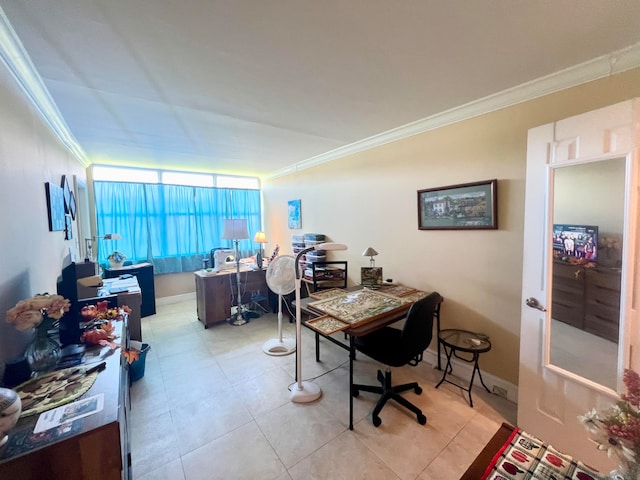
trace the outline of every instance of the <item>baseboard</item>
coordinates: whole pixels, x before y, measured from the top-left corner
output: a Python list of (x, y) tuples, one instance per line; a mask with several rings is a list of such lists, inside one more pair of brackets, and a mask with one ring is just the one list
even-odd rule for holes
[[(481, 370), (482, 377), (487, 387), (494, 393), (494, 386), (506, 394), (506, 399), (517, 404), (518, 394), (518, 387), (503, 379)], [(454, 357), (451, 362), (455, 376), (467, 382), (469, 381), (473, 370), (473, 364), (458, 360)], [(424, 352), (423, 361), (431, 364), (433, 368), (437, 368), (438, 358), (436, 350), (429, 349)], [(483, 388), (477, 375), (474, 379), (474, 387), (478, 387)], [(446, 364), (446, 358), (443, 351), (442, 356), (442, 369)], [(505, 396), (496, 392), (499, 396)]]
[(178, 295), (163, 297), (156, 298), (156, 305), (166, 305), (183, 302), (184, 301), (196, 301), (196, 295), (195, 291), (190, 293), (182, 294)]

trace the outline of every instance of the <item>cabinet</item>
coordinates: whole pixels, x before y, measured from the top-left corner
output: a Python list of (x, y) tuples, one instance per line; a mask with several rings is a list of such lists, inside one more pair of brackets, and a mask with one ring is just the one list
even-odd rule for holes
[[(106, 369), (99, 373), (94, 384), (81, 398), (85, 398), (100, 394), (104, 395), (103, 410), (75, 421), (72, 433), (54, 430), (60, 437), (56, 439), (51, 430), (47, 435), (31, 435), (39, 414), (21, 418), (15, 427), (9, 432), (10, 438), (9, 443), (0, 449), (0, 478), (20, 480), (40, 480), (44, 478), (74, 480), (128, 480), (131, 476), (130, 471), (131, 461), (128, 429), (129, 383), (127, 366), (123, 356), (118, 354), (105, 356)], [(11, 436), (25, 439), (19, 446), (19, 452), (6, 448), (12, 443)], [(126, 327), (123, 322), (114, 322), (117, 333), (126, 338)], [(94, 347), (99, 351), (101, 347)]]
[(326, 261), (324, 262), (311, 262), (312, 276), (312, 282), (314, 291), (333, 288), (347, 288), (347, 261)]
[(619, 329), (621, 277), (620, 270), (596, 267), (591, 269), (580, 265), (573, 265), (554, 262), (553, 267), (552, 312), (553, 318), (609, 340), (617, 342)]
[[(213, 324), (223, 322), (231, 317), (232, 298), (234, 300), (237, 288), (236, 275), (236, 269), (216, 272), (199, 271), (195, 273), (197, 313), (198, 318), (206, 328)], [(242, 268), (240, 275), (240, 287), (243, 304), (250, 304), (252, 293), (260, 291), (265, 296), (267, 292), (265, 270), (252, 270)]]
[(141, 317), (153, 315), (156, 313), (154, 274), (153, 265), (145, 263), (121, 267), (117, 269), (104, 268), (104, 278), (115, 278), (127, 273), (134, 276), (138, 279), (138, 283), (141, 290)]

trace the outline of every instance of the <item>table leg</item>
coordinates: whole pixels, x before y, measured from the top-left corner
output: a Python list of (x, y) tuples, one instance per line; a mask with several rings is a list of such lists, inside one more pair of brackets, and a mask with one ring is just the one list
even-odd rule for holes
[(353, 431), (353, 398), (352, 394), (353, 384), (353, 362), (355, 355), (354, 337), (349, 335), (349, 393), (349, 429)]
[(320, 360), (320, 355), (319, 350), (320, 346), (319, 337), (319, 333), (317, 332), (315, 332), (315, 340), (316, 358), (316, 362), (319, 362)]
[(443, 375), (441, 379), (438, 383), (435, 388), (438, 388), (445, 380), (447, 375), (452, 372), (451, 362), (451, 358), (453, 353), (453, 349), (451, 349), (447, 350), (446, 346), (443, 345), (443, 349), (447, 358), (447, 362), (444, 371)]

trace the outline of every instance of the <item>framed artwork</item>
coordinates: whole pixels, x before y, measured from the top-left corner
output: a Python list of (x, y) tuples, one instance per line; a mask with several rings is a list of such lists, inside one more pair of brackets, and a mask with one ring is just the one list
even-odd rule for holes
[(361, 285), (368, 287), (377, 287), (382, 286), (383, 278), (382, 267), (361, 267)]
[(301, 229), (301, 200), (299, 199), (297, 200), (292, 200), (288, 201), (288, 229)]
[(69, 213), (71, 216), (72, 220), (76, 220), (76, 209), (77, 207), (74, 192), (70, 192), (70, 198)]
[(62, 175), (61, 187), (63, 191), (64, 204), (64, 208), (65, 214), (70, 213), (71, 193), (72, 193), (70, 187), (68, 180), (66, 175)]
[(50, 182), (46, 182), (45, 187), (47, 206), (49, 225), (49, 231), (64, 231), (66, 225), (65, 218), (64, 197), (63, 188), (60, 187)]
[(73, 239), (72, 224), (71, 214), (66, 214), (65, 217), (65, 240), (69, 240)]
[(418, 229), (423, 230), (483, 229), (497, 229), (498, 225), (497, 214), (497, 179), (421, 190), (417, 191), (418, 215)]

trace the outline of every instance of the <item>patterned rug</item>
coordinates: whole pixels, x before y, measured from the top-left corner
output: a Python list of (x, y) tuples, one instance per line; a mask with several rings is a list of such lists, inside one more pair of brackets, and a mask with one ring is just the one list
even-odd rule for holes
[(516, 429), (495, 456), (480, 480), (607, 480), (609, 477), (568, 456), (521, 430)]

